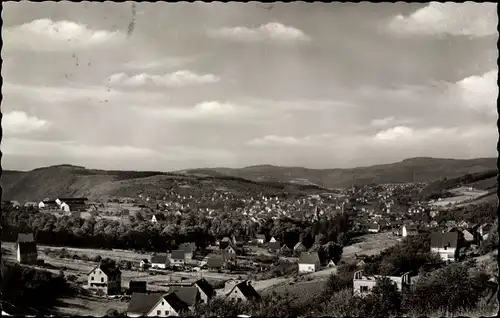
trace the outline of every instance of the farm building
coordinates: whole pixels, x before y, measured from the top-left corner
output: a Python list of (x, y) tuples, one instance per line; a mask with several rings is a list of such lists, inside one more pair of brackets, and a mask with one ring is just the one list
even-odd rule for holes
[(110, 295), (121, 293), (121, 272), (118, 267), (109, 264), (105, 264), (101, 263), (94, 268), (88, 275), (88, 286), (92, 289), (102, 290), (105, 294)]
[(196, 250), (196, 244), (192, 242), (188, 243), (183, 243), (179, 245), (178, 250), (184, 251), (184, 253), (186, 261), (190, 261), (193, 257), (193, 255)]
[(182, 250), (175, 250), (171, 252), (170, 259), (170, 264), (173, 266), (184, 266), (185, 264), (186, 259), (185, 256), (185, 252)]
[(259, 301), (261, 298), (257, 291), (254, 288), (251, 284), (250, 281), (244, 281), (235, 285), (231, 290), (226, 296), (226, 298), (231, 300), (235, 300), (239, 302), (248, 302), (246, 301), (254, 302)]
[(188, 305), (188, 309), (190, 310), (194, 310), (195, 306), (199, 303), (201, 299), (199, 289), (195, 286), (173, 286), (169, 288), (169, 292), (171, 292), (175, 293), (178, 298), (182, 301)]
[(37, 261), (37, 248), (36, 243), (34, 239), (33, 233), (19, 233), (16, 245), (17, 255), (17, 261), (22, 264), (35, 264)]
[(458, 245), (458, 232), (447, 232), (443, 233), (439, 232), (435, 232), (431, 234), (431, 243), (430, 252), (439, 254), (443, 261), (454, 261), (458, 255), (459, 246)]
[(306, 273), (310, 273), (315, 272), (319, 270), (320, 264), (320, 260), (317, 252), (302, 252), (300, 255), (298, 263), (298, 272), (299, 274)]
[(127, 316), (131, 317), (154, 316), (158, 317), (179, 316), (180, 314), (188, 311), (188, 305), (181, 300), (179, 298), (174, 292), (165, 294), (163, 293), (133, 293), (127, 309)]
[(411, 283), (410, 273), (406, 273), (399, 277), (397, 276), (368, 275), (368, 276), (363, 275), (363, 271), (358, 271), (354, 273), (353, 284), (353, 293), (359, 295), (363, 296), (368, 294), (373, 288), (376, 284), (377, 280), (383, 277), (386, 277), (393, 281), (397, 288), (401, 292), (405, 288), (409, 287)]
[(169, 260), (167, 256), (163, 255), (153, 255), (151, 258), (151, 266), (152, 268), (156, 268), (165, 269), (169, 263)]

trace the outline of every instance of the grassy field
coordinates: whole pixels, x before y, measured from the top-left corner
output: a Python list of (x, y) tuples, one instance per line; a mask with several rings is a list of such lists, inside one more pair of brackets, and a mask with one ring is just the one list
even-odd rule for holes
[(360, 241), (356, 243), (349, 246), (344, 247), (342, 257), (345, 260), (351, 260), (355, 258), (355, 254), (374, 255), (378, 254), (383, 250), (393, 246), (397, 244), (400, 240), (400, 238), (388, 232), (383, 232), (381, 233), (377, 233), (365, 235), (360, 237)]

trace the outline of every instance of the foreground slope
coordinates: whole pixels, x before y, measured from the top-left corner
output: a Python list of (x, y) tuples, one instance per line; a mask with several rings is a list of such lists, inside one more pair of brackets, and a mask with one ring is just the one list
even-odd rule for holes
[(431, 158), (411, 158), (396, 163), (348, 169), (310, 169), (299, 167), (283, 167), (266, 165), (246, 167), (241, 169), (220, 168), (183, 170), (182, 173), (190, 175), (229, 175), (257, 181), (263, 180), (314, 184), (327, 188), (342, 188), (354, 185), (364, 185), (374, 183), (392, 183), (425, 182), (439, 180), (445, 178), (455, 178), (470, 173), (478, 173), (487, 170), (493, 170), (497, 168), (496, 158), (484, 158), (464, 160)]

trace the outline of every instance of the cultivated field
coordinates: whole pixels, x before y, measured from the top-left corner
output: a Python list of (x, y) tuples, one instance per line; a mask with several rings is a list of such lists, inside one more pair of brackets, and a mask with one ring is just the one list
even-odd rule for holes
[(393, 246), (397, 244), (401, 239), (389, 232), (383, 232), (379, 233), (365, 235), (359, 238), (360, 242), (344, 247), (342, 257), (343, 260), (352, 260), (355, 258), (355, 254), (374, 255), (378, 254), (383, 250)]

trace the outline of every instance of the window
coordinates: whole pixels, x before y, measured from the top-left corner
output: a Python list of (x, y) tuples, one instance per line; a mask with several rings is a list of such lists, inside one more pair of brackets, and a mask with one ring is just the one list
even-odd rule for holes
[(157, 316), (160, 316), (161, 314), (161, 310), (157, 310)]
[(95, 280), (94, 279), (94, 276), (91, 276), (91, 281)]
[(104, 282), (104, 278), (102, 276), (101, 278), (101, 282)]
[(237, 302), (241, 302), (242, 299), (238, 297), (237, 300)]
[(446, 247), (445, 245), (444, 250), (447, 250), (447, 246)]
[(169, 315), (169, 311), (165, 311), (165, 315), (168, 316)]
[(162, 305), (164, 305), (164, 301), (162, 301)]
[(368, 286), (360, 286), (360, 291), (364, 293), (367, 292), (368, 292)]

